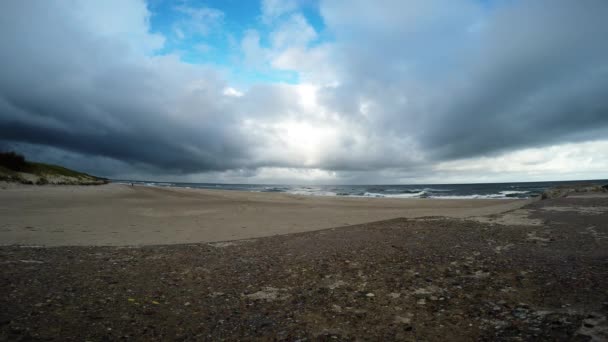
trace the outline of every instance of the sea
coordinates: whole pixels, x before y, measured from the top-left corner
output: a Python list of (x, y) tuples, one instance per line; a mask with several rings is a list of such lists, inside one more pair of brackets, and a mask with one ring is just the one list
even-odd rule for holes
[(175, 187), (199, 189), (214, 189), (218, 190), (283, 193), (298, 195), (323, 196), (361, 197), (376, 198), (427, 198), (450, 199), (503, 199), (528, 198), (540, 195), (545, 190), (552, 187), (584, 183), (608, 184), (608, 180), (573, 181), (537, 182), (509, 183), (462, 184), (373, 185), (283, 185), (261, 184), (225, 184), (203, 183), (183, 183), (125, 180), (112, 180), (116, 183), (141, 185), (155, 187)]

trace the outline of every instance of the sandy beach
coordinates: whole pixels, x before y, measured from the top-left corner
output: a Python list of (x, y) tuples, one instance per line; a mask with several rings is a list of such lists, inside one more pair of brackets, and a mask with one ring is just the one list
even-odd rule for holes
[[(460, 201), (306, 198), (278, 195), (124, 187), (115, 185), (91, 188), (51, 188), (2, 191), (2, 242), (33, 244), (137, 244), (186, 241), (190, 243), (134, 247), (92, 246), (51, 247), (0, 246), (0, 340), (81, 340), (192, 341), (206, 340), (469, 341), (604, 341), (608, 339), (608, 264), (608, 197), (605, 193), (535, 201), (508, 212), (498, 212), (523, 204), (517, 201)], [(321, 230), (324, 225), (353, 223), (401, 215), (422, 216), (439, 213), (456, 217), (402, 218)], [(273, 236), (216, 242), (227, 237)], [(186, 232), (170, 237), (179, 228)], [(306, 224), (288, 226), (302, 219)], [(462, 218), (483, 213), (489, 216)], [(212, 231), (216, 223), (224, 230)]]
[(287, 194), (136, 186), (110, 184), (101, 186), (32, 186), (14, 185), (0, 190), (0, 245), (40, 245), (44, 246), (101, 245), (119, 246), (196, 243), (256, 238), (275, 235), (310, 231), (398, 218), (411, 218), (433, 216), (460, 218), (495, 214), (521, 207), (530, 201), (523, 200), (476, 200), (403, 199), (300, 196)]

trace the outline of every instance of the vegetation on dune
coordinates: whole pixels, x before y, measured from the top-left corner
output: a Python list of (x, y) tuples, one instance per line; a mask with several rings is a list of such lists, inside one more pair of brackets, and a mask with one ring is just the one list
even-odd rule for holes
[(24, 156), (11, 151), (12, 152), (0, 152), (0, 166), (1, 166), (10, 170), (17, 171), (26, 171), (27, 163)]
[(566, 197), (571, 194), (575, 193), (598, 192), (608, 192), (608, 184), (602, 185), (595, 183), (590, 182), (586, 183), (571, 184), (561, 185), (545, 190), (541, 195), (541, 200)]
[(55, 165), (27, 161), (24, 156), (14, 152), (10, 151), (8, 152), (0, 152), (0, 181), (15, 182), (26, 184), (35, 184), (39, 185), (52, 184), (91, 185), (104, 184), (108, 182), (107, 179), (94, 176)]

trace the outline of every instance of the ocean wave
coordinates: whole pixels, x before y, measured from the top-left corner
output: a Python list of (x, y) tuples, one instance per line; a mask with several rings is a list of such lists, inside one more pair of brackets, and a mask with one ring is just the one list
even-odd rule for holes
[(428, 193), (425, 191), (418, 191), (420, 192), (412, 193), (406, 193), (390, 195), (386, 196), (388, 198), (421, 198), (428, 197)]
[(336, 192), (313, 189), (307, 188), (309, 189), (299, 189), (287, 191), (289, 194), (298, 195), (319, 196), (340, 196), (340, 194), (336, 193)]
[(454, 190), (452, 189), (442, 189), (428, 188), (424, 188), (423, 191), (430, 192), (451, 192)]
[(528, 191), (502, 191), (494, 194), (486, 194), (456, 195), (449, 195), (445, 196), (441, 195), (435, 196), (429, 196), (430, 198), (443, 199), (504, 199), (523, 198), (527, 198), (527, 196), (518, 196), (529, 193)]
[(371, 186), (332, 186), (270, 185), (253, 184), (251, 185), (237, 184), (181, 183), (145, 181), (134, 181), (116, 180), (115, 183), (126, 184), (134, 184), (153, 187), (180, 187), (217, 189), (275, 193), (287, 193), (296, 195), (317, 196), (327, 196), (377, 198), (400, 198), (404, 199), (413, 198), (458, 199), (506, 199), (529, 198), (540, 193), (533, 187), (521, 187), (517, 188), (504, 186), (498, 186), (491, 188), (487, 186), (480, 187), (475, 185), (468, 188), (463, 186), (459, 187), (422, 186), (406, 186), (402, 187), (398, 185), (382, 187), (377, 185)]
[(355, 194), (346, 195), (346, 196), (351, 197), (361, 197), (384, 198), (420, 198), (426, 196), (426, 192), (422, 191), (418, 191), (420, 192), (412, 193), (389, 194), (383, 193), (379, 193), (367, 192)]
[(285, 187), (266, 187), (260, 192), (288, 192), (289, 188)]
[(503, 195), (499, 194), (489, 194), (483, 195), (477, 194), (473, 194), (471, 195), (458, 195), (436, 196), (430, 196), (430, 198), (437, 199), (507, 199), (507, 197)]
[(498, 193), (506, 195), (521, 194), (526, 194), (531, 192), (529, 191), (518, 191), (513, 190), (509, 191), (501, 191)]
[(386, 193), (417, 193), (423, 190), (421, 189), (394, 189), (388, 188), (390, 189), (368, 189), (368, 191), (373, 192), (378, 192), (378, 191)]

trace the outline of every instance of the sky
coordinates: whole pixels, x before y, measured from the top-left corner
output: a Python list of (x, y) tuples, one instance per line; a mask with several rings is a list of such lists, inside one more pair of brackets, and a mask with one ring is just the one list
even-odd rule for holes
[(347, 0), (180, 0), (57, 0), (4, 0), (0, 8), (0, 150), (17, 150), (31, 159), (58, 164), (109, 178), (189, 182), (327, 184), (390, 184), (494, 182), (593, 179), (608, 179), (608, 2), (604, 0)]

